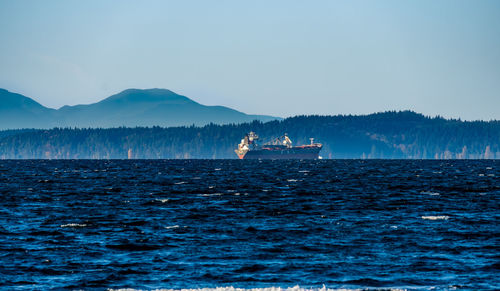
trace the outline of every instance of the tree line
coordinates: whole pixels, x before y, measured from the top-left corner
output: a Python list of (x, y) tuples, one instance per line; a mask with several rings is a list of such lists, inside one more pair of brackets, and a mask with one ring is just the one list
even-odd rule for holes
[(278, 121), (262, 122), (256, 121), (248, 123), (223, 125), (211, 124), (201, 127), (192, 126), (164, 128), (160, 127), (112, 128), (56, 128), (48, 130), (39, 130), (33, 129), (0, 131), (0, 159), (184, 159), (237, 158), (234, 149), (246, 133), (254, 130), (260, 137), (260, 144), (287, 133), (295, 145), (308, 144), (311, 137), (324, 146), (320, 154), (324, 158), (336, 158), (459, 159), (500, 159), (500, 121), (464, 121), (439, 117), (427, 117), (411, 111), (387, 112), (360, 116), (348, 115), (326, 116), (297, 116)]

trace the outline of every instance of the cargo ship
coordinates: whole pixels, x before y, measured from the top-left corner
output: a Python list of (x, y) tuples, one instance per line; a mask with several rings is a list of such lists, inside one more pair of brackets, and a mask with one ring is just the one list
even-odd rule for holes
[(270, 142), (259, 146), (256, 142), (259, 138), (257, 134), (253, 132), (250, 132), (243, 138), (235, 151), (240, 159), (319, 159), (319, 153), (322, 148), (322, 144), (318, 143), (314, 143), (314, 138), (310, 138), (310, 144), (297, 146), (292, 146), (292, 142), (286, 133), (282, 136), (277, 138)]

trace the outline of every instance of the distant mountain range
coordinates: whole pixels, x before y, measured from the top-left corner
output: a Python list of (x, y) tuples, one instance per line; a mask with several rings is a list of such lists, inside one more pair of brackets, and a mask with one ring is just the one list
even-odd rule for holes
[(100, 128), (148, 126), (160, 126), (164, 127), (193, 125), (202, 126), (210, 123), (219, 124), (241, 123), (256, 120), (263, 121), (280, 120), (281, 118), (263, 115), (249, 115), (224, 106), (206, 106), (166, 89), (128, 89), (96, 103), (86, 105), (64, 106), (58, 110), (45, 107), (34, 100), (20, 94), (10, 92), (4, 89), (0, 89), (0, 130), (11, 129), (32, 128), (43, 129), (57, 127)]

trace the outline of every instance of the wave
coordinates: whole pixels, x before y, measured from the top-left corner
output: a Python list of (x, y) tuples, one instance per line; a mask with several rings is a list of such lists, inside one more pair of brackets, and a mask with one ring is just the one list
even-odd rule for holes
[(448, 220), (449, 218), (449, 216), (443, 215), (441, 216), (423, 216), (420, 218), (427, 220)]
[[(324, 286), (321, 288), (303, 288), (299, 286), (290, 287), (286, 288), (278, 287), (252, 288), (236, 288), (232, 286), (227, 287), (205, 288), (199, 288), (173, 289), (152, 289), (155, 291), (346, 291), (379, 290), (402, 291), (407, 289), (393, 288), (386, 288), (378, 289), (368, 288), (370, 289), (362, 288), (356, 288), (352, 289), (348, 288), (328, 288)], [(137, 291), (141, 289), (122, 288), (120, 289), (107, 289), (110, 291)]]
[(80, 224), (74, 223), (70, 223), (68, 224), (60, 225), (61, 228), (71, 227), (75, 228), (80, 227), (85, 227), (88, 225), (86, 224)]
[(441, 194), (437, 192), (427, 191), (421, 191), (420, 194), (424, 194), (434, 196), (438, 196)]

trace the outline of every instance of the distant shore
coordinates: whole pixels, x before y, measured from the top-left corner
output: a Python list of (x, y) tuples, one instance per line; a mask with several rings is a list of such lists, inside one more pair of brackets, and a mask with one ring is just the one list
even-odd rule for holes
[(239, 124), (173, 127), (146, 127), (97, 129), (87, 128), (83, 129), (73, 128), (32, 129), (0, 131), (0, 159), (227, 159), (238, 158), (234, 152), (243, 135), (254, 130), (260, 135), (263, 143), (287, 132), (295, 145), (308, 144), (311, 137), (324, 146), (319, 155), (326, 159), (500, 159), (500, 121), (462, 121), (437, 117), (431, 118), (409, 111), (401, 112), (387, 112), (361, 116), (298, 116), (285, 119), (266, 122), (255, 121)]

